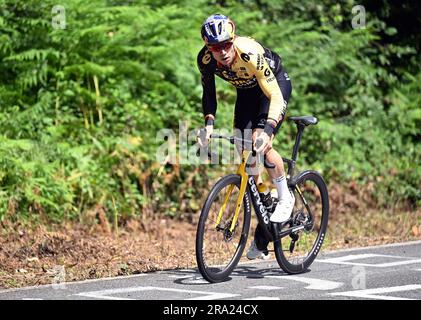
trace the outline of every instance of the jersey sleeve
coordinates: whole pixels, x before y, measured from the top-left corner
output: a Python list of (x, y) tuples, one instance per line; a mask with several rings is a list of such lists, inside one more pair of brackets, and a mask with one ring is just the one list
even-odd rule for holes
[(211, 53), (207, 50), (202, 49), (199, 53), (197, 59), (197, 64), (201, 74), (201, 81), (203, 90), (202, 99), (202, 107), (204, 116), (211, 114), (215, 117), (217, 108), (216, 92), (215, 83), (215, 76), (208, 64), (210, 63), (211, 59)]
[(270, 101), (268, 116), (268, 119), (274, 120), (278, 123), (286, 107), (283, 96), (276, 78), (263, 55), (264, 54), (259, 53), (256, 55), (256, 59), (251, 59), (252, 64), (255, 69), (255, 75), (259, 85), (262, 90), (267, 97)]
[(242, 37), (238, 39), (238, 45), (237, 47), (241, 58), (247, 65), (247, 66), (254, 75), (259, 85), (263, 92), (268, 98), (270, 101), (268, 118), (273, 119), (277, 124), (286, 107), (281, 91), (276, 78), (264, 55), (265, 49), (258, 42), (251, 38)]

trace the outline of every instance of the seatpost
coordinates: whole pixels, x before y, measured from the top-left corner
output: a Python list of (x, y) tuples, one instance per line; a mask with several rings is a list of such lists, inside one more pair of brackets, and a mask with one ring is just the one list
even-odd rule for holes
[(298, 155), (298, 151), (301, 140), (302, 134), (305, 127), (305, 126), (306, 125), (297, 123), (297, 133), (294, 146), (293, 149), (292, 157), (292, 161), (296, 161)]

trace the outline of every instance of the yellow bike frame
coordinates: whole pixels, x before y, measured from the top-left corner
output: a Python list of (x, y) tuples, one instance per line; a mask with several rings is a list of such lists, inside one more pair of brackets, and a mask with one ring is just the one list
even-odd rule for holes
[[(243, 201), (247, 186), (248, 179), (248, 175), (246, 171), (246, 167), (247, 161), (251, 153), (252, 152), (248, 150), (244, 150), (242, 154), (242, 162), (237, 170), (237, 174), (241, 176), (241, 182), (239, 194), (236, 202), (235, 213), (231, 223), (230, 232), (233, 232), (237, 221), (241, 206)], [(222, 206), (219, 211), (215, 227), (217, 227), (221, 221), (228, 202), (232, 192), (234, 188), (234, 185), (230, 185), (228, 191), (227, 195), (226, 195)]]

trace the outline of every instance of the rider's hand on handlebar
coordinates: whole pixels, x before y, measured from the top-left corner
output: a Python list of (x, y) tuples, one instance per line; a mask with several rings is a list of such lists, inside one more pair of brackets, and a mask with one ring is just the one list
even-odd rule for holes
[(272, 140), (268, 135), (267, 133), (263, 132), (261, 132), (254, 142), (254, 149), (255, 149), (257, 153), (262, 153), (264, 154), (269, 151), (272, 147)]
[[(200, 129), (197, 133), (197, 141), (199, 145), (201, 148), (206, 147), (209, 143), (210, 137), (213, 132), (213, 125), (207, 125), (204, 130), (205, 130), (206, 134), (201, 134), (201, 133)], [(201, 130), (203, 130), (202, 128)]]

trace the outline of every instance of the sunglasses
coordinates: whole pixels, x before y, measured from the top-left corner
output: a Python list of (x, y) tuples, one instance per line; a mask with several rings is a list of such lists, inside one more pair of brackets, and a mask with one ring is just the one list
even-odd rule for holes
[(228, 51), (226, 50), (230, 50), (233, 44), (233, 42), (226, 42), (224, 43), (208, 46), (208, 49), (213, 52), (219, 52), (223, 50)]

